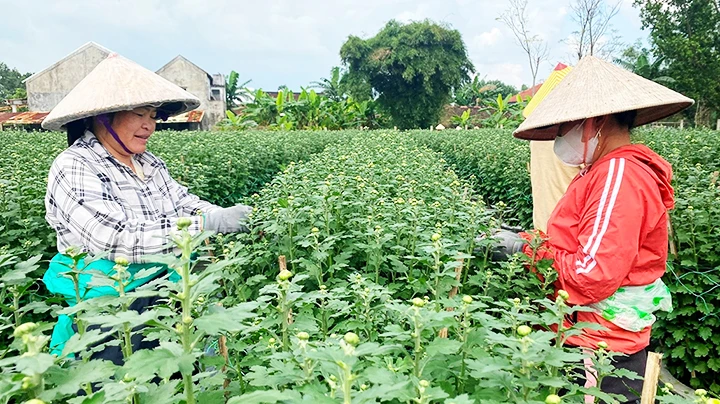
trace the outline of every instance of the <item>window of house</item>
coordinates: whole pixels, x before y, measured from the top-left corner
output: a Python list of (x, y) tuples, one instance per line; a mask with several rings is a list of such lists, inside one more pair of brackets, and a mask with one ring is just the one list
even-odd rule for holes
[(219, 88), (214, 88), (212, 89), (211, 90), (211, 100), (216, 100), (214, 101), (221, 100), (221, 92)]

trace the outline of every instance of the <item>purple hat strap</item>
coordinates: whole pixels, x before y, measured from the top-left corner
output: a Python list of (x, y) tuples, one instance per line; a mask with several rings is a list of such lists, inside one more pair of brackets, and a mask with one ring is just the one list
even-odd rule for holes
[(109, 119), (107, 114), (102, 114), (97, 117), (99, 121), (103, 124), (107, 131), (112, 135), (115, 140), (124, 150), (126, 152), (131, 155), (133, 154), (120, 139), (119, 137), (112, 127), (111, 127)]

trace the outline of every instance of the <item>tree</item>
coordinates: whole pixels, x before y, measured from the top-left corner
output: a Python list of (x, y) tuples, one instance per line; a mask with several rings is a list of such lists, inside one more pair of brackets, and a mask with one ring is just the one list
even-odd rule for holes
[(529, 33), (529, 18), (526, 11), (527, 5), (527, 0), (509, 0), (509, 7), (498, 19), (504, 23), (513, 33), (517, 42), (523, 50), (527, 56), (532, 78), (532, 86), (535, 86), (540, 63), (548, 58), (548, 49), (547, 45), (538, 35)]
[(21, 73), (16, 69), (11, 69), (4, 63), (0, 61), (0, 101), (9, 98), (16, 93), (16, 90), (20, 89), (24, 90), (25, 86), (23, 80), (30, 76), (30, 73)]
[(351, 35), (339, 51), (344, 65), (349, 69), (346, 75), (350, 83), (367, 83), (377, 95), (377, 101), (381, 108), (391, 117), (393, 124), (403, 129), (426, 127), (437, 123), (443, 108), (450, 100), (452, 89), (458, 87), (469, 80), (469, 74), (474, 68), (468, 58), (465, 45), (458, 31), (433, 23), (428, 20), (403, 24), (392, 20), (375, 36), (366, 40)]
[(252, 81), (248, 80), (242, 84), (238, 84), (239, 78), (239, 74), (233, 70), (228, 77), (226, 84), (226, 109), (231, 110), (239, 104), (248, 100), (250, 93), (246, 86)]
[(319, 90), (329, 99), (333, 101), (339, 101), (344, 98), (344, 92), (341, 85), (341, 74), (340, 67), (335, 66), (331, 70), (330, 78), (323, 78), (319, 81), (312, 82), (311, 87)]
[(709, 127), (713, 111), (717, 111), (720, 106), (720, 36), (720, 12), (717, 0), (635, 0), (634, 4), (640, 8), (643, 28), (649, 28), (653, 53), (663, 58), (667, 65), (667, 73), (676, 80), (675, 89), (695, 99), (695, 125)]
[(660, 57), (654, 58), (649, 49), (642, 47), (638, 42), (636, 44), (626, 48), (622, 53), (620, 57), (615, 59), (615, 63), (628, 70), (645, 78), (659, 83), (665, 85), (670, 85), (675, 84), (676, 80), (667, 75), (667, 71), (664, 58)]
[(605, 0), (573, 0), (571, 7), (571, 18), (577, 24), (577, 28), (569, 42), (578, 61), (588, 54), (605, 59), (611, 59), (622, 45), (619, 37), (612, 27), (611, 21), (619, 12), (621, 3), (620, 1), (609, 7)]

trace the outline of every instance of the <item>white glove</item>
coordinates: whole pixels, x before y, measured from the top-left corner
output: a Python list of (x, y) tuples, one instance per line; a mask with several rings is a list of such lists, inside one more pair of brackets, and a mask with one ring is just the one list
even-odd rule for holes
[(252, 211), (252, 207), (245, 205), (240, 204), (227, 208), (216, 209), (204, 214), (204, 230), (211, 231), (224, 234), (228, 233), (243, 232), (248, 232), (249, 230), (245, 223), (249, 213)]

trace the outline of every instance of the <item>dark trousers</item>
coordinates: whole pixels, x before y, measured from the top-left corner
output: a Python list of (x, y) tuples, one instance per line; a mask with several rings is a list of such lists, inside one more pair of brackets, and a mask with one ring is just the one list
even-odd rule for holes
[[(105, 346), (102, 350), (92, 353), (90, 358), (95, 360), (102, 359), (110, 361), (119, 366), (123, 365), (124, 361), (122, 350), (119, 343), (115, 345)], [(131, 344), (134, 352), (141, 349), (153, 349), (160, 345), (157, 340), (146, 341), (144, 337), (139, 331), (145, 326), (140, 326), (133, 329), (133, 334), (131, 338)], [(158, 303), (159, 297), (157, 296), (137, 298), (129, 307), (128, 309), (141, 313), (154, 306)], [(117, 334), (112, 334), (103, 340), (97, 343), (95, 347), (108, 343), (118, 338)], [(87, 330), (100, 329), (107, 331), (108, 329), (92, 324), (87, 326)], [(73, 324), (73, 327), (77, 333), (77, 326)]]
[(626, 378), (608, 377), (604, 378), (600, 387), (603, 392), (611, 394), (617, 394), (624, 395), (626, 399), (625, 403), (632, 403), (639, 402), (644, 380), (643, 379), (646, 367), (647, 355), (647, 349), (644, 349), (634, 354), (615, 358), (612, 364), (619, 369), (626, 369), (637, 373), (641, 378), (632, 380)]

